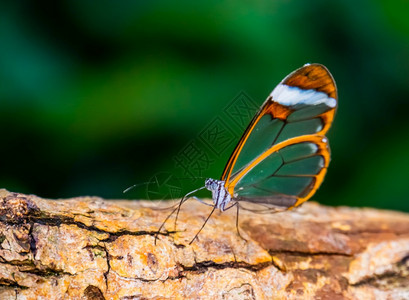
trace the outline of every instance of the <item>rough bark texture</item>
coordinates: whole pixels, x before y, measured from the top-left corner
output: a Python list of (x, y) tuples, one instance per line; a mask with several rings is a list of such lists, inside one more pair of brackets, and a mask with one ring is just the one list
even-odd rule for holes
[(106, 201), (99, 198), (83, 197), (65, 200), (47, 200), (34, 196), (0, 190), (0, 299), (183, 299), (344, 299), (409, 299), (409, 215), (397, 212), (343, 207), (333, 208), (310, 202), (295, 210), (276, 214), (256, 214), (245, 212), (240, 213), (240, 230), (246, 242), (237, 235), (235, 227), (235, 211), (216, 213), (193, 244), (188, 244), (210, 211), (209, 207), (192, 200), (182, 208), (177, 232), (173, 232), (173, 220), (168, 221), (163, 232), (154, 244), (154, 234), (169, 211), (157, 209), (170, 205), (165, 203)]

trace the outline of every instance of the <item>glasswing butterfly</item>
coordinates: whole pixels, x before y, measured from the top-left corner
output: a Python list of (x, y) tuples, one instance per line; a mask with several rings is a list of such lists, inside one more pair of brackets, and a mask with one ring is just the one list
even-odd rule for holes
[[(337, 91), (334, 79), (326, 67), (320, 64), (307, 64), (290, 74), (274, 89), (251, 121), (231, 155), (223, 172), (220, 180), (206, 179), (204, 186), (185, 195), (174, 210), (167, 217), (158, 230), (155, 240), (169, 217), (176, 212), (175, 228), (181, 205), (190, 198), (194, 198), (205, 204), (214, 207), (203, 224), (190, 243), (194, 241), (216, 209), (223, 211), (236, 206), (237, 210), (236, 227), (239, 235), (238, 222), (239, 208), (260, 213), (279, 212), (298, 206), (312, 197), (323, 181), (330, 159), (330, 151), (328, 141), (325, 135), (332, 123), (337, 106)], [(195, 192), (205, 188), (212, 192), (213, 204), (208, 204), (193, 196)]]

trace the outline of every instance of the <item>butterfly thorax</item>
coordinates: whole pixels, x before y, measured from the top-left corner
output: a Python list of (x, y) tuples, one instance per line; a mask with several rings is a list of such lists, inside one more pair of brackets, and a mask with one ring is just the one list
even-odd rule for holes
[(205, 184), (206, 189), (207, 189), (212, 192), (212, 198), (215, 206), (222, 211), (224, 211), (226, 207), (227, 204), (232, 200), (230, 195), (226, 189), (225, 186), (225, 182), (220, 180), (217, 180), (209, 178), (210, 179), (206, 179)]

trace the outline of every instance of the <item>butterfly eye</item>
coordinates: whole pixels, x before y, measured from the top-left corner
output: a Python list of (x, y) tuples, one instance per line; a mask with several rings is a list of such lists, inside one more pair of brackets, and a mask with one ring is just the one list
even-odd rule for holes
[(205, 180), (205, 185), (206, 189), (211, 190), (209, 191), (214, 190), (215, 186), (215, 183), (213, 179), (210, 178)]

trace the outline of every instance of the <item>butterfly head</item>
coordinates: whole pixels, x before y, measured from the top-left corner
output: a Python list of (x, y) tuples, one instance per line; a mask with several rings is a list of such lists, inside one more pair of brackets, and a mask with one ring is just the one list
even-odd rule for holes
[(219, 187), (224, 185), (224, 181), (223, 183), (222, 181), (210, 178), (207, 178), (205, 182), (205, 188), (212, 192), (217, 190)]
[(207, 178), (205, 181), (205, 185), (206, 189), (210, 190), (208, 191), (213, 191), (217, 189), (218, 188), (218, 184), (217, 180), (211, 178)]

